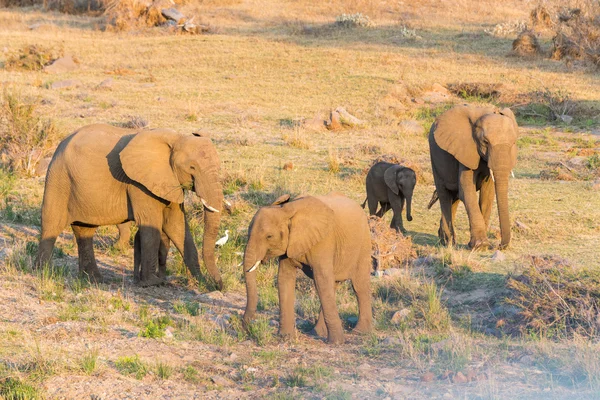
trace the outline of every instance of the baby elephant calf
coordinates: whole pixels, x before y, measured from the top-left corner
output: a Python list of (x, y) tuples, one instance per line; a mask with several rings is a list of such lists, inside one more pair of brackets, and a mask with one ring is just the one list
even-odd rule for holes
[[(370, 215), (376, 215), (381, 218), (391, 208), (394, 214), (391, 223), (390, 227), (402, 232), (406, 233), (402, 220), (402, 211), (406, 201), (406, 217), (408, 221), (412, 221), (411, 206), (413, 191), (416, 184), (416, 174), (412, 169), (399, 165), (386, 162), (379, 162), (372, 166), (367, 175), (366, 182), (366, 186), (367, 198), (362, 206), (363, 208), (368, 201), (369, 211)], [(377, 211), (378, 202), (382, 208)]]

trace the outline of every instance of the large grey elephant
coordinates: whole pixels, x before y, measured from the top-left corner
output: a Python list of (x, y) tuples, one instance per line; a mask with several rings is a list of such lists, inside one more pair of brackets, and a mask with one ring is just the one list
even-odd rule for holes
[(336, 304), (335, 283), (350, 279), (359, 303), (359, 318), (355, 330), (359, 332), (369, 332), (372, 328), (371, 291), (370, 287), (371, 247), (370, 233), (367, 218), (358, 204), (339, 193), (331, 193), (325, 196), (304, 196), (289, 202), (289, 195), (283, 196), (270, 206), (261, 208), (254, 217), (249, 227), (248, 240), (243, 263), (247, 289), (247, 303), (243, 319), (246, 324), (254, 318), (258, 300), (256, 270), (260, 263), (274, 257), (279, 257), (278, 285), (280, 308), (280, 335), (293, 336), (295, 332), (295, 317), (294, 310), (296, 273), (299, 268), (309, 277), (314, 280), (322, 308), (315, 329), (317, 334), (328, 337), (330, 343), (343, 343), (343, 331)]
[(143, 286), (163, 282), (156, 274), (159, 253), (165, 254), (169, 239), (181, 253), (188, 269), (196, 276), (200, 275), (198, 252), (186, 220), (183, 207), (184, 189), (194, 190), (205, 206), (204, 218), (203, 257), (205, 266), (218, 287), (222, 288), (222, 280), (215, 263), (214, 246), (218, 232), (223, 194), (219, 178), (220, 162), (217, 152), (210, 139), (199, 134), (181, 134), (168, 129), (140, 130), (125, 129), (103, 124), (82, 127), (60, 143), (51, 161), (46, 179), (42, 208), (42, 230), (40, 244), (35, 264), (37, 268), (50, 260), (56, 238), (66, 226), (72, 225), (78, 246), (80, 272), (94, 279), (102, 279), (93, 252), (93, 236), (98, 226), (117, 224), (134, 220), (139, 228), (135, 252), (139, 257), (139, 276), (135, 277)]
[[(370, 215), (376, 215), (381, 218), (391, 208), (393, 211), (393, 216), (390, 227), (406, 234), (403, 224), (402, 217), (402, 212), (406, 202), (406, 216), (408, 221), (412, 221), (411, 208), (413, 191), (417, 181), (415, 172), (410, 168), (399, 165), (386, 162), (378, 162), (372, 166), (367, 175), (366, 180), (366, 187), (367, 197), (362, 207), (368, 202), (369, 211)], [(381, 208), (377, 211), (378, 203)]]
[[(498, 111), (495, 107), (476, 107), (468, 105), (456, 106), (439, 116), (432, 125), (429, 136), (430, 153), (436, 191), (428, 207), (431, 207), (439, 196), (442, 215), (438, 232), (441, 243), (445, 245), (455, 244), (454, 219), (459, 199), (464, 203), (470, 223), (470, 248), (490, 247), (487, 235), (491, 211), (495, 195), (497, 202), (501, 233), (500, 249), (509, 246), (511, 235), (508, 205), (508, 181), (517, 159), (517, 146), (518, 126), (514, 115), (508, 107)], [(478, 199), (476, 191), (481, 191)]]

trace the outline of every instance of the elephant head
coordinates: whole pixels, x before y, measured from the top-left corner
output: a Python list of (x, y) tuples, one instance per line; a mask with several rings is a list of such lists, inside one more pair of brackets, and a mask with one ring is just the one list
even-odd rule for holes
[[(139, 183), (156, 196), (169, 202), (184, 203), (184, 189), (193, 189), (205, 207), (204, 217), (203, 260), (206, 268), (219, 287), (222, 283), (215, 261), (214, 248), (220, 222), (220, 213), (223, 202), (223, 193), (219, 175), (220, 162), (216, 149), (210, 139), (199, 134), (187, 135), (164, 129), (143, 131), (135, 135), (119, 154), (124, 173), (131, 179)], [(191, 271), (195, 275), (199, 277), (200, 271)]]
[(514, 115), (509, 108), (498, 110), (492, 107), (482, 107), (458, 106), (448, 111), (446, 116), (438, 121), (434, 136), (435, 140), (439, 147), (453, 155), (458, 161), (469, 169), (476, 170), (482, 160), (488, 165), (491, 177), (494, 181), (502, 237), (500, 247), (503, 248), (508, 246), (511, 237), (508, 207), (508, 180), (512, 170), (516, 164), (517, 154), (516, 142), (518, 135), (518, 126)]
[(255, 215), (250, 224), (248, 234), (248, 241), (245, 251), (243, 265), (245, 275), (247, 292), (247, 304), (243, 319), (246, 323), (253, 319), (258, 301), (256, 277), (256, 270), (260, 263), (274, 257), (285, 256), (298, 260), (308, 253), (310, 249), (328, 235), (332, 227), (333, 219), (333, 210), (324, 203), (316, 198), (308, 196), (289, 201), (289, 194), (281, 197), (270, 206), (261, 208)]
[(402, 194), (406, 200), (406, 217), (408, 221), (412, 221), (411, 208), (413, 191), (416, 184), (416, 174), (412, 169), (398, 165), (394, 165), (384, 171), (384, 180), (389, 189), (395, 194), (398, 195)]

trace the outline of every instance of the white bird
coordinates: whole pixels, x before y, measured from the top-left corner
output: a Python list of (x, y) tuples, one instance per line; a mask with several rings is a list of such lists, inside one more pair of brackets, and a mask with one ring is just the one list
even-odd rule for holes
[(229, 236), (228, 235), (229, 230), (225, 230), (225, 236), (222, 237), (218, 240), (217, 240), (215, 244), (220, 247), (224, 245), (228, 240)]

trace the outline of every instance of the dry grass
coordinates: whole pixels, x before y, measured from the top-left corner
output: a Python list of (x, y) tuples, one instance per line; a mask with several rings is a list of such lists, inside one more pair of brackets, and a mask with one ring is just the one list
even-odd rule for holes
[(379, 217), (371, 216), (369, 219), (369, 226), (371, 231), (371, 235), (374, 265), (374, 269), (382, 271), (391, 268), (397, 268), (406, 264), (416, 256), (412, 241), (410, 237), (405, 237), (394, 229), (390, 228), (388, 223)]

